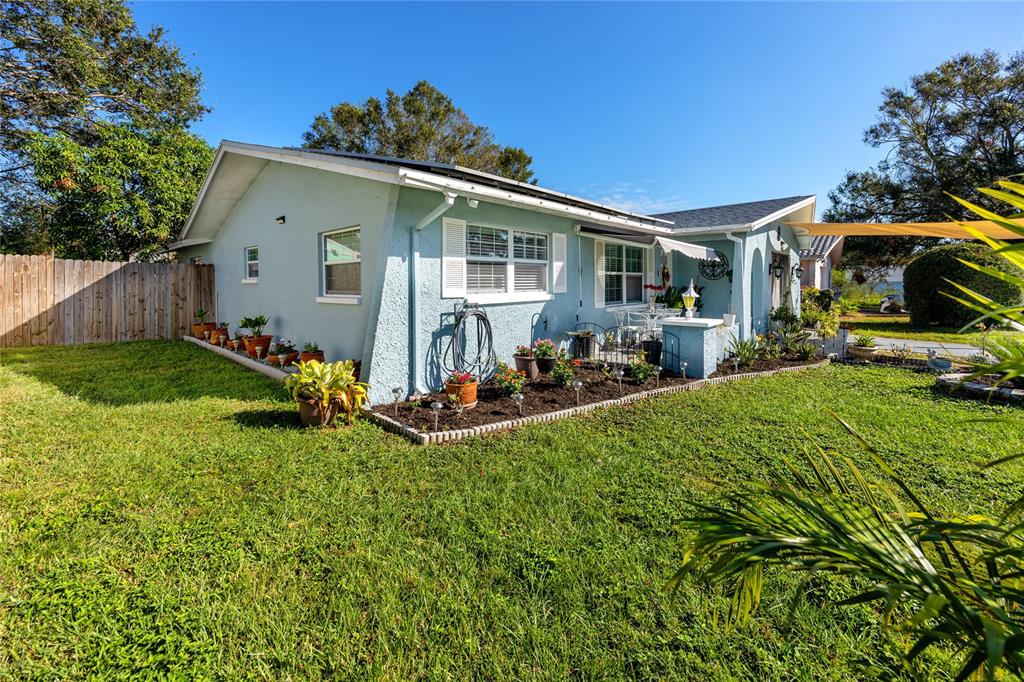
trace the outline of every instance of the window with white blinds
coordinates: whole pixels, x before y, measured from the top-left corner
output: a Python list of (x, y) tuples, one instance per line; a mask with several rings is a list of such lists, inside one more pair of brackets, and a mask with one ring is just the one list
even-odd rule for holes
[(643, 301), (644, 267), (644, 248), (612, 243), (604, 243), (604, 301), (606, 305), (639, 303)]
[(548, 235), (471, 224), (466, 226), (466, 290), (468, 294), (493, 294), (519, 292), (546, 292), (548, 288)]

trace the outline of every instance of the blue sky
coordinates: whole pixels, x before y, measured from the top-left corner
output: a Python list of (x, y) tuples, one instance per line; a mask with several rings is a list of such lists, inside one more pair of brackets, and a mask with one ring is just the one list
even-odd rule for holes
[(819, 195), (819, 212), (827, 205), (826, 192), (838, 183), (847, 169), (864, 169), (883, 154), (862, 144), (862, 131), (875, 120), (882, 87), (907, 85), (908, 79), (959, 52), (992, 49), (1003, 55), (1024, 47), (1024, 4), (742, 3), (397, 4), (141, 2), (132, 5), (140, 27), (159, 23), (205, 77), (204, 101), (214, 109), (195, 129), (213, 144), (224, 138), (271, 145), (297, 145), (314, 116), (340, 101), (362, 101), (389, 88), (402, 92), (424, 78), (448, 94), (474, 121), (489, 126), (500, 143), (522, 146), (535, 157), (535, 172), (543, 186), (648, 212), (809, 193)]

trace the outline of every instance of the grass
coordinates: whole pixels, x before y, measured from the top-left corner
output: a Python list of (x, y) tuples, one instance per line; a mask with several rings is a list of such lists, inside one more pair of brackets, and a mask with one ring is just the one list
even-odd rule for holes
[[(933, 326), (934, 327), (916, 327), (912, 326), (908, 315), (895, 315), (883, 317), (856, 314), (843, 317), (843, 320), (850, 323), (855, 333), (870, 334), (877, 337), (896, 338), (943, 343), (953, 343), (974, 345), (981, 348), (985, 341), (982, 334), (977, 332), (965, 333), (958, 333), (958, 328)], [(991, 332), (987, 338), (990, 343), (996, 341), (1000, 338), (1019, 337), (1020, 332)]]
[[(0, 371), (0, 673), (9, 678), (160, 677), (201, 678), (530, 678), (849, 679), (880, 671), (899, 676), (900, 636), (883, 631), (867, 606), (836, 608), (829, 600), (843, 594), (842, 582), (816, 581), (789, 617), (794, 576), (770, 575), (767, 601), (752, 623), (732, 632), (724, 627), (725, 597), (694, 584), (672, 598), (661, 587), (681, 562), (685, 517), (734, 486), (768, 480), (770, 471), (805, 447), (801, 433), (850, 456), (867, 472), (878, 472), (824, 409), (833, 407), (880, 447), (890, 464), (940, 510), (987, 514), (1019, 493), (1024, 463), (981, 471), (977, 463), (1021, 451), (1024, 431), (969, 420), (1020, 412), (935, 394), (930, 376), (892, 368), (839, 366), (717, 386), (452, 446), (416, 447), (363, 421), (346, 431), (301, 430), (280, 386), (183, 342), (138, 342), (118, 345), (2, 350)], [(952, 667), (934, 656), (923, 663), (926, 676), (944, 680)]]

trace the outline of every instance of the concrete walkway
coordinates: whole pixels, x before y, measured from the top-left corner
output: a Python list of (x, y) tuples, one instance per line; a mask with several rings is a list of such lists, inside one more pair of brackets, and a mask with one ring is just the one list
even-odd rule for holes
[(928, 350), (933, 350), (941, 356), (949, 356), (965, 358), (982, 353), (980, 348), (969, 344), (928, 341), (898, 338), (874, 337), (877, 347), (887, 349), (909, 347), (914, 353), (927, 354)]

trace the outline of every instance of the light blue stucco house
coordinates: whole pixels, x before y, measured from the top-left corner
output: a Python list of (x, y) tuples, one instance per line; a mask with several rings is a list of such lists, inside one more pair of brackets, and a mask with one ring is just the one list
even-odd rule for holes
[[(763, 331), (774, 306), (799, 306), (799, 250), (810, 242), (786, 224), (814, 220), (815, 196), (801, 196), (647, 216), (457, 166), (223, 141), (179, 239), (169, 248), (178, 258), (215, 265), (219, 318), (236, 324), (241, 317), (263, 314), (271, 318), (267, 333), (297, 341), (317, 340), (329, 357), (362, 359), (362, 379), (371, 384), (373, 402), (390, 400), (393, 387), (413, 393), (439, 389), (456, 312), (469, 302), (487, 313), (495, 355), (509, 363), (515, 346), (543, 337), (562, 340), (582, 323), (614, 328), (627, 311), (647, 308), (647, 284), (660, 283), (665, 274), (673, 285), (702, 287), (700, 318), (709, 322), (679, 332), (716, 360), (729, 339)], [(706, 373), (691, 363), (690, 373)]]

